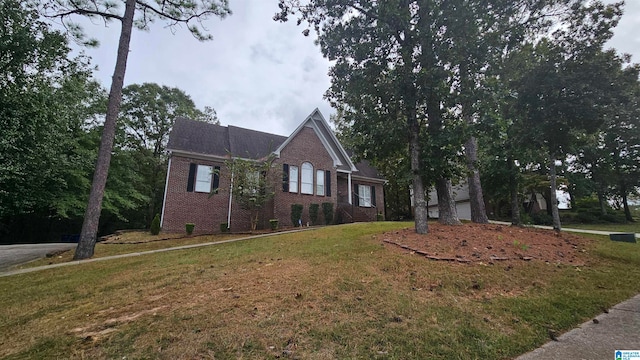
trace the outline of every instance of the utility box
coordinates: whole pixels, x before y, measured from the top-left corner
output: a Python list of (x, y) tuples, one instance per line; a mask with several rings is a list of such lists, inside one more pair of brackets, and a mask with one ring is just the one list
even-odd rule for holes
[(614, 234), (610, 234), (610, 238), (612, 241), (625, 242), (632, 243), (636, 243), (636, 238), (635, 233), (616, 233)]

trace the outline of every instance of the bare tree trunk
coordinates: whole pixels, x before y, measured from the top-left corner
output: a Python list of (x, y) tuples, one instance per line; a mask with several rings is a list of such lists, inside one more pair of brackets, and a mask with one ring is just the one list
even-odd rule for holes
[(518, 196), (518, 184), (515, 172), (513, 159), (510, 157), (508, 157), (509, 181), (510, 194), (511, 204), (511, 221), (512, 225), (517, 226), (522, 226), (522, 221), (520, 215), (520, 204)]
[(602, 216), (607, 215), (606, 203), (604, 197), (603, 193), (600, 189), (600, 186), (597, 191), (596, 191), (600, 208), (600, 212)]
[(93, 257), (103, 200), (115, 135), (117, 117), (119, 112), (122, 95), (122, 91), (131, 37), (136, 1), (132, 0), (127, 0), (123, 17), (117, 57), (109, 96), (108, 105), (96, 166), (88, 203), (85, 214), (79, 242), (74, 255), (75, 260)]
[(439, 219), (439, 223), (447, 225), (460, 225), (462, 224), (458, 218), (455, 201), (453, 194), (451, 180), (449, 179), (441, 178), (436, 181), (436, 188), (438, 200)]
[(428, 214), (427, 203), (425, 199), (425, 190), (421, 175), (420, 174), (420, 156), (419, 133), (419, 127), (415, 118), (411, 128), (410, 141), (410, 147), (411, 167), (413, 191), (414, 203), (414, 209), (415, 229), (417, 234), (424, 234), (428, 233), (428, 226), (427, 222), (428, 218)]
[(465, 154), (467, 161), (467, 168), (469, 173), (468, 178), (468, 185), (470, 201), (471, 217), (472, 222), (477, 223), (488, 223), (488, 218), (486, 212), (479, 172), (477, 165), (477, 139), (474, 137), (470, 137), (465, 144)]
[(625, 216), (625, 217), (628, 222), (634, 222), (634, 220), (631, 214), (630, 209), (628, 203), (628, 198), (627, 189), (624, 185), (620, 187), (620, 195), (622, 199)]
[(551, 212), (553, 220), (553, 226), (554, 230), (558, 232), (561, 231), (561, 225), (558, 208), (558, 203), (556, 193), (557, 186), (556, 179), (556, 173), (555, 156), (552, 154), (550, 157), (549, 167), (550, 177), (550, 200)]

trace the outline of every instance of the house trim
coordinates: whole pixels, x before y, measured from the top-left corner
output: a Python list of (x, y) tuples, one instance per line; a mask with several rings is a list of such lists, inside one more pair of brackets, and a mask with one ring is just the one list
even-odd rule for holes
[(167, 170), (165, 182), (165, 187), (163, 197), (163, 201), (161, 214), (160, 223), (160, 228), (162, 228), (164, 217), (166, 204), (166, 200), (169, 181), (169, 177), (171, 166), (171, 157), (169, 157)]

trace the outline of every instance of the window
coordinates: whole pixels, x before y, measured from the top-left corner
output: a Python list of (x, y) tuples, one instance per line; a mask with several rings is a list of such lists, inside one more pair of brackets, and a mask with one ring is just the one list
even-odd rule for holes
[(313, 166), (307, 162), (302, 163), (301, 178), (301, 193), (306, 194), (313, 194), (313, 177), (314, 175), (313, 170)]
[(371, 187), (366, 185), (358, 185), (358, 195), (359, 199), (358, 200), (359, 206), (364, 207), (371, 207)]
[(298, 167), (296, 166), (289, 166), (289, 192), (297, 193), (298, 191)]
[(322, 170), (317, 170), (316, 175), (316, 195), (320, 196), (324, 196), (325, 194), (325, 172)]
[(211, 190), (212, 176), (213, 172), (211, 166), (202, 165), (198, 165), (196, 173), (195, 192), (204, 192), (209, 193)]

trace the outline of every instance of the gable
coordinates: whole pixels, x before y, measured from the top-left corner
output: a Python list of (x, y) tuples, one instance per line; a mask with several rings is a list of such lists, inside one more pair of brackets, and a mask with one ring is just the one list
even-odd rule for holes
[(358, 171), (344, 149), (335, 136), (318, 109), (315, 109), (298, 127), (274, 152), (279, 158), (283, 149), (305, 128), (309, 128), (313, 130), (327, 152), (331, 157), (333, 162), (333, 166), (342, 171), (349, 172)]

